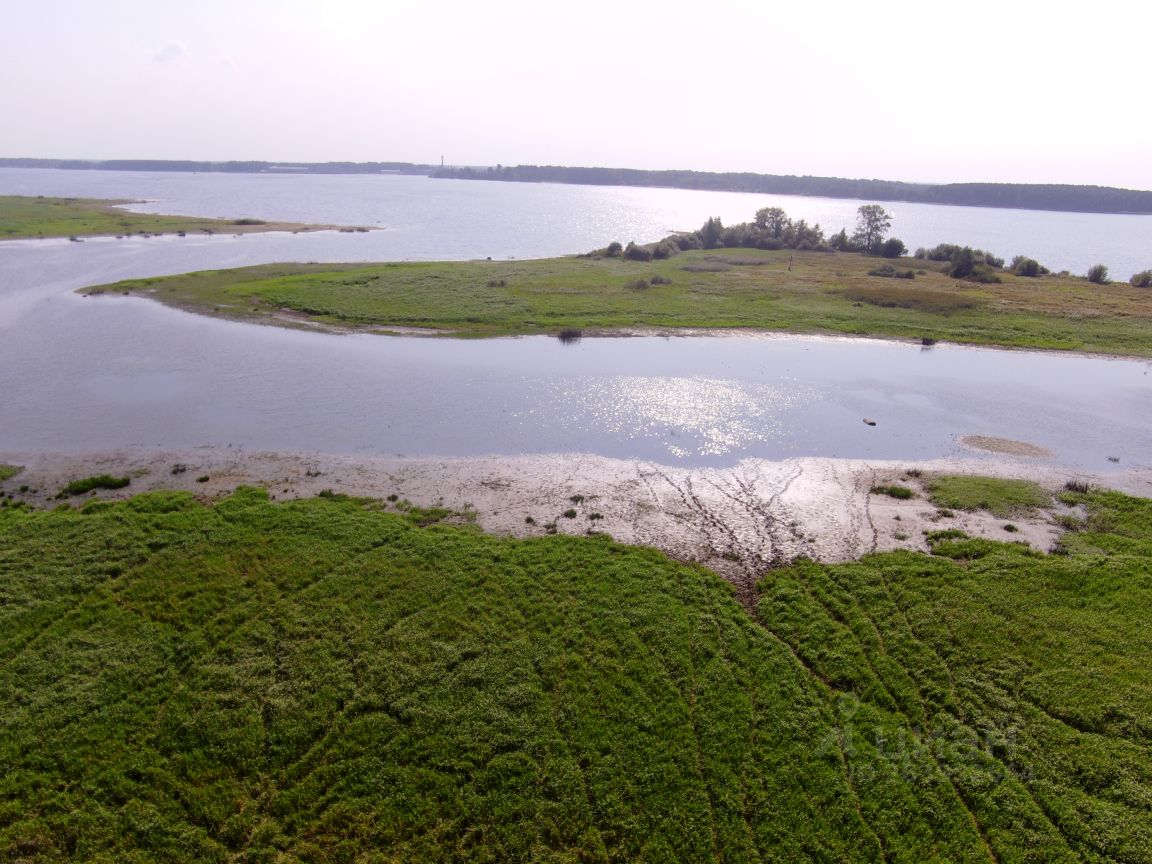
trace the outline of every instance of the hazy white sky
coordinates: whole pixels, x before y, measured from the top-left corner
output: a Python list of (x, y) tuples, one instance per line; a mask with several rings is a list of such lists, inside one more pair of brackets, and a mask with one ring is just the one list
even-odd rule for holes
[(1087, 183), (1152, 189), (1152, 112), (1147, 111), (1149, 10), (1137, 0), (1069, 4), (1020, 2), (770, 2), (753, 0), (572, 2), (357, 0), (78, 0), (0, 1), (0, 156), (300, 160), (392, 160), (476, 165), (530, 163), (805, 174), (948, 182), (969, 180)]

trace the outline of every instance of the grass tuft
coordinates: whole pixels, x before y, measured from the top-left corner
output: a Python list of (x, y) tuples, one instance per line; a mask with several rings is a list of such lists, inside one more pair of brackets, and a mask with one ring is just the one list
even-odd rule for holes
[(116, 490), (126, 487), (130, 484), (130, 478), (103, 474), (72, 481), (65, 485), (57, 497), (76, 496), (98, 489)]

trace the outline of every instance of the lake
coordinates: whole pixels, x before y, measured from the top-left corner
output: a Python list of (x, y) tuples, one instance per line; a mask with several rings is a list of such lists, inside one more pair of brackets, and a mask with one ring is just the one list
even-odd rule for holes
[(1152, 362), (1051, 354), (857, 340), (762, 336), (586, 339), (569, 346), (547, 336), (474, 341), (312, 333), (210, 319), (131, 297), (83, 298), (71, 292), (84, 284), (285, 259), (316, 260), (371, 254), (363, 235), (327, 234), (0, 243), (0, 450), (218, 446), (414, 456), (579, 452), (689, 465), (727, 465), (747, 457), (823, 456), (916, 459), (959, 454), (958, 435), (977, 434), (1025, 440), (1046, 447), (1061, 464), (1103, 470), (1112, 456), (1126, 466), (1148, 462), (1152, 449)]
[[(147, 199), (138, 210), (201, 216), (366, 225), (385, 229), (345, 242), (297, 247), (317, 260), (375, 260), (540, 257), (579, 253), (606, 246), (611, 240), (649, 242), (677, 230), (699, 228), (709, 216), (718, 216), (727, 224), (751, 220), (757, 208), (779, 205), (793, 217), (820, 224), (829, 235), (844, 226), (852, 230), (859, 201), (837, 199), (681, 190), (444, 180), (402, 175), (305, 175), (117, 172), (0, 168), (0, 194)], [(1024, 253), (1054, 270), (1083, 274), (1096, 263), (1106, 263), (1114, 278), (1127, 279), (1133, 272), (1152, 268), (1152, 216), (1084, 214), (960, 207), (893, 202), (883, 204), (893, 215), (893, 233), (912, 249), (950, 242), (987, 249), (1008, 259)]]

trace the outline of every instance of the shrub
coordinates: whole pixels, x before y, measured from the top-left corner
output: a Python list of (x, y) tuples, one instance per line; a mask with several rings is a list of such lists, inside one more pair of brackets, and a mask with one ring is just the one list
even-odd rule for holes
[(1087, 278), (1089, 282), (1102, 285), (1109, 283), (1108, 272), (1108, 268), (1102, 264), (1095, 264), (1087, 271)]
[(1000, 277), (988, 271), (985, 261), (987, 254), (979, 250), (974, 250), (969, 247), (954, 248), (949, 265), (945, 269), (945, 274), (953, 278), (980, 283), (998, 283), (1002, 281)]
[(909, 279), (914, 279), (916, 274), (912, 269), (900, 270), (889, 264), (884, 264), (868, 271), (868, 275), (890, 278)]
[(617, 241), (612, 241), (606, 248), (604, 253), (606, 257), (619, 257), (622, 253), (623, 249), (622, 244)]
[(1130, 284), (1134, 287), (1145, 288), (1152, 287), (1152, 270), (1145, 270), (1133, 275), (1130, 280)]
[(1012, 272), (1019, 276), (1026, 277), (1034, 277), (1049, 273), (1048, 269), (1039, 264), (1036, 260), (1023, 256), (1018, 255), (1013, 258), (1011, 265)]
[(879, 251), (881, 256), (885, 258), (897, 258), (906, 254), (907, 249), (903, 241), (897, 238), (888, 238), (880, 247)]
[(648, 280), (651, 285), (668, 285), (672, 284), (672, 280), (667, 277), (659, 275), (654, 275)]
[(962, 249), (955, 244), (941, 243), (932, 249), (918, 248), (914, 257), (936, 261), (951, 261), (954, 254)]
[(652, 260), (652, 251), (646, 247), (637, 245), (633, 242), (629, 242), (623, 253), (623, 257), (628, 260), (648, 262)]

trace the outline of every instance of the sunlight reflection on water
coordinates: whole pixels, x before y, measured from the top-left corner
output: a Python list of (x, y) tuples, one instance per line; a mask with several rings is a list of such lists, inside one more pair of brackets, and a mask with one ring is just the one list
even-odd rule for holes
[(693, 455), (721, 456), (764, 442), (783, 440), (786, 435), (784, 415), (824, 398), (820, 390), (791, 379), (781, 379), (771, 385), (700, 376), (623, 376), (593, 380), (586, 388), (574, 392), (570, 382), (555, 384), (551, 394), (553, 404), (545, 410), (560, 413), (559, 401), (566, 402), (569, 413), (589, 417), (607, 434), (630, 439), (662, 439), (669, 454), (678, 457)]

